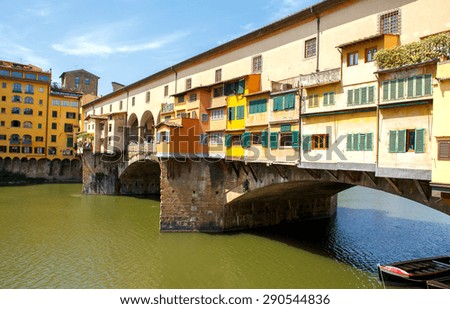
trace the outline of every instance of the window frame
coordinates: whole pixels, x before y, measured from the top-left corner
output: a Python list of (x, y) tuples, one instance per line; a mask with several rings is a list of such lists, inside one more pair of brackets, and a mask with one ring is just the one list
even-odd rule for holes
[(252, 68), (251, 72), (254, 73), (261, 73), (263, 69), (263, 62), (262, 55), (257, 55), (253, 57), (252, 58)]
[(355, 51), (347, 53), (347, 67), (355, 66), (358, 65), (359, 61), (359, 53), (358, 51)]
[(305, 40), (304, 57), (305, 59), (315, 57), (317, 54), (317, 38), (315, 37), (307, 40)]

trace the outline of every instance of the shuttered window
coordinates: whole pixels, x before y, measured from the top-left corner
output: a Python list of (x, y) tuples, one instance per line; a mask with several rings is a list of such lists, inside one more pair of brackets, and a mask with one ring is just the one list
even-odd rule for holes
[(450, 140), (441, 140), (439, 141), (438, 142), (438, 160), (450, 160)]
[(266, 131), (262, 131), (261, 136), (261, 145), (264, 147), (268, 147), (268, 132)]
[(225, 137), (225, 146), (227, 147), (231, 147), (232, 141), (232, 135), (230, 134), (226, 134)]
[(251, 134), (250, 132), (246, 132), (242, 134), (241, 139), (241, 146), (244, 147), (250, 147), (251, 145)]
[(408, 152), (425, 153), (425, 129), (410, 129), (408, 130), (393, 130), (389, 131), (389, 153), (403, 153)]
[(237, 106), (236, 113), (236, 120), (244, 119), (244, 112), (245, 108), (242, 104), (242, 106)]
[(278, 132), (271, 132), (270, 135), (270, 147), (271, 149), (275, 149), (278, 148)]
[(229, 107), (228, 110), (228, 121), (234, 120), (235, 118), (235, 107)]
[(273, 100), (273, 111), (279, 111), (293, 109), (295, 108), (295, 95), (294, 93), (290, 93), (288, 94), (274, 97)]
[(249, 114), (263, 113), (267, 111), (267, 99), (261, 99), (259, 100), (250, 101), (249, 103)]
[(311, 151), (312, 145), (311, 140), (312, 136), (310, 135), (303, 135), (302, 142), (302, 150), (306, 152)]
[[(368, 87), (364, 87), (348, 90), (347, 91), (347, 103), (349, 106), (354, 105), (358, 105), (374, 103), (375, 101), (375, 88), (374, 86), (370, 86)], [(384, 96), (387, 94), (383, 94)]]
[[(397, 100), (406, 98), (412, 98), (432, 95), (432, 74), (426, 74), (424, 75), (420, 75), (408, 77), (407, 79), (403, 78), (395, 79), (382, 82), (383, 92), (383, 101)], [(406, 88), (406, 94), (405, 91), (405, 86)]]
[(347, 137), (347, 145), (346, 149), (349, 151), (369, 151), (373, 150), (373, 133), (358, 133), (356, 134), (348, 134)]

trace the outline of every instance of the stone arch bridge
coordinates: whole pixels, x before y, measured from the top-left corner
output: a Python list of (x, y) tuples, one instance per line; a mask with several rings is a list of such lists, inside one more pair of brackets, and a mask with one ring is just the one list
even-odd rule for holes
[(127, 156), (132, 160), (124, 161), (121, 156), (108, 156), (86, 152), (83, 156), (83, 189), (85, 193), (114, 194), (161, 194), (160, 231), (190, 231), (219, 232), (246, 229), (279, 224), (285, 222), (331, 217), (336, 212), (337, 200), (337, 193), (356, 185), (372, 188), (404, 197), (450, 215), (450, 206), (443, 200), (432, 196), (429, 182), (421, 180), (380, 177), (376, 177), (374, 172), (360, 171), (299, 168), (295, 165), (283, 165), (237, 161), (178, 158), (155, 158), (150, 150), (146, 153), (138, 152)]

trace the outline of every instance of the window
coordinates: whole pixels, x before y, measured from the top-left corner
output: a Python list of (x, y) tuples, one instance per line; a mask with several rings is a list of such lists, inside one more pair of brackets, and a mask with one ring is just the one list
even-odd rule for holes
[(38, 78), (41, 82), (42, 81), (48, 82), (50, 80), (49, 76), (43, 75), (39, 75)]
[(292, 133), (290, 132), (286, 133), (280, 133), (280, 147), (291, 147), (292, 145)]
[(279, 111), (293, 109), (295, 108), (295, 95), (294, 93), (290, 93), (288, 94), (274, 97), (273, 100), (273, 111)]
[(21, 109), (17, 107), (13, 107), (12, 110), (12, 114), (21, 114)]
[(121, 100), (119, 104), (119, 109), (122, 110), (123, 108), (123, 101)]
[(5, 125), (5, 121), (0, 121), (0, 127), (4, 127)]
[(202, 113), (201, 116), (201, 121), (204, 122), (208, 122), (209, 116), (208, 118), (208, 114), (204, 113)]
[(180, 103), (184, 103), (185, 102), (184, 95), (180, 95), (178, 96), (177, 97), (177, 102)]
[(6, 70), (0, 70), (0, 76), (10, 76), (10, 71)]
[(58, 100), (54, 99), (53, 101), (52, 99), (52, 105), (55, 106), (60, 106), (60, 100)]
[(32, 143), (32, 139), (31, 135), (24, 135), (22, 138), (22, 143), (25, 144), (30, 144)]
[(319, 105), (319, 98), (318, 94), (312, 94), (314, 95), (309, 95), (308, 98), (308, 107), (311, 108), (318, 107)]
[(218, 109), (216, 110), (212, 110), (211, 113), (211, 120), (220, 120), (224, 119), (224, 110), (222, 109)]
[(55, 130), (57, 129), (57, 123), (52, 123), (51, 126), (52, 129)]
[(14, 95), (12, 98), (12, 102), (21, 103), (22, 101), (22, 97), (17, 95)]
[(7, 88), (7, 83), (5, 82), (2, 83), (2, 88), (5, 89)]
[(223, 89), (225, 97), (226, 96), (228, 96), (236, 94), (237, 90), (237, 83), (235, 82), (230, 82), (232, 83), (228, 83), (224, 84), (224, 89)]
[(72, 102), (71, 105), (73, 107), (78, 108), (78, 102)]
[[(48, 155), (56, 155), (57, 151), (56, 147), (49, 147), (48, 150)], [(55, 142), (56, 140), (56, 135), (55, 137)]]
[(450, 160), (450, 139), (446, 139), (448, 140), (439, 140), (438, 143), (438, 160)]
[(228, 119), (229, 121), (233, 120), (237, 120), (244, 119), (244, 106), (242, 105), (243, 106), (231, 107), (228, 110)]
[(64, 132), (68, 133), (73, 132), (73, 124), (69, 124), (65, 123), (64, 126)]
[(22, 91), (22, 84), (18, 83), (14, 83), (13, 85), (13, 89), (12, 91), (16, 93), (21, 93)]
[(26, 153), (31, 154), (32, 152), (32, 147), (22, 147), (22, 153)]
[(369, 87), (354, 88), (356, 89), (347, 90), (347, 103), (349, 106), (353, 105), (357, 105), (374, 103), (375, 101), (375, 86), (367, 86)]
[(191, 78), (187, 78), (185, 81), (185, 86), (186, 88), (184, 89), (188, 90), (192, 88), (192, 80)]
[(224, 94), (224, 87), (222, 86), (218, 87), (217, 87), (213, 89), (213, 96), (214, 98), (223, 96)]
[(146, 94), (146, 103), (149, 103), (150, 101), (150, 91), (147, 91)]
[(252, 73), (261, 73), (262, 71), (262, 55), (259, 55), (252, 58)]
[(1, 98), (2, 102), (5, 102), (6, 100), (6, 96), (2, 96)]
[(262, 99), (258, 100), (254, 100), (249, 102), (249, 114), (252, 114), (263, 113), (267, 111), (267, 99)]
[(51, 135), (51, 142), (56, 142), (57, 140), (57, 136), (55, 135)]
[(211, 145), (222, 145), (223, 143), (223, 133), (211, 133), (209, 137), (209, 141)]
[(193, 102), (197, 101), (197, 93), (193, 93), (189, 95), (189, 102)]
[(201, 135), (200, 133), (199, 140), (200, 145), (208, 145), (208, 134), (202, 133)]
[(30, 94), (34, 94), (34, 87), (33, 85), (27, 84), (25, 87), (25, 93)]
[(52, 111), (52, 116), (53, 118), (57, 118), (57, 116), (58, 112), (56, 111)]
[(61, 106), (69, 106), (69, 102), (66, 100), (62, 100), (61, 102)]
[(358, 52), (356, 51), (357, 52), (352, 52), (347, 54), (347, 66), (353, 66), (358, 64)]
[[(132, 106), (135, 106), (135, 97), (132, 97)], [(103, 111), (100, 113), (103, 114)]]
[(305, 46), (304, 57), (307, 58), (311, 57), (316, 56), (316, 38), (313, 38), (305, 41)]
[(251, 134), (251, 141), (252, 145), (261, 145), (262, 143), (262, 133), (260, 132), (255, 132)]
[(392, 100), (405, 99), (406, 97), (411, 98), (424, 96), (428, 96), (432, 94), (432, 80), (433, 78), (431, 74), (422, 75), (412, 76), (406, 79), (405, 78), (401, 78), (390, 80), (383, 81), (382, 85), (383, 101), (388, 101)]
[(18, 78), (22, 78), (23, 76), (22, 72), (13, 71), (12, 73), (12, 77)]
[(365, 62), (373, 62), (375, 60), (374, 58), (377, 51), (377, 47), (372, 47), (365, 50)]
[(74, 81), (75, 85), (75, 89), (78, 89), (80, 84), (80, 77), (75, 77)]
[(36, 136), (35, 139), (36, 142), (43, 142), (44, 140), (45, 139), (41, 136)]
[(29, 108), (25, 108), (24, 111), (24, 115), (33, 115), (33, 109)]
[(1, 113), (4, 114), (6, 113), (6, 108), (1, 108)]
[(20, 147), (16, 146), (10, 146), (9, 151), (11, 153), (20, 153)]
[(407, 129), (405, 130), (393, 130), (389, 131), (389, 153), (403, 153), (408, 152), (425, 153), (425, 129)]
[(90, 79), (89, 78), (85, 78), (84, 83), (86, 85), (90, 85)]
[(231, 145), (234, 146), (240, 146), (241, 144), (241, 135), (232, 135), (231, 140)]
[(360, 133), (356, 134), (347, 134), (347, 148), (346, 146), (347, 151), (369, 151), (373, 150), (373, 133)]
[(38, 111), (38, 116), (43, 116), (43, 112), (42, 111)]
[(40, 93), (43, 93), (44, 92), (44, 88), (42, 87), (40, 87), (39, 90)]
[(27, 96), (26, 98), (25, 96), (24, 103), (27, 104), (34, 104), (34, 100), (33, 97)]
[(25, 78), (28, 79), (36, 80), (37, 75), (33, 73), (25, 73)]
[(10, 144), (19, 144), (20, 142), (20, 136), (17, 134), (12, 134), (10, 137)]
[(399, 10), (397, 9), (379, 15), (379, 32), (383, 34), (400, 34), (400, 17)]
[(5, 153), (7, 150), (7, 146), (0, 146), (0, 152)]
[(32, 122), (28, 121), (25, 121), (23, 124), (23, 128), (32, 128)]
[(324, 106), (333, 105), (335, 104), (335, 92), (327, 92), (323, 94), (323, 104)]
[(43, 147), (35, 147), (34, 149), (34, 153), (37, 154), (44, 154), (44, 150), (45, 151)]
[(217, 69), (215, 72), (215, 82), (220, 82), (222, 79), (222, 69)]
[(70, 112), (66, 112), (66, 118), (69, 119), (75, 119), (76, 117), (76, 113)]
[(40, 122), (38, 125), (38, 129), (42, 129), (42, 124)]
[(43, 100), (41, 98), (39, 101), (39, 105), (43, 105)]
[(0, 140), (6, 140), (6, 135), (5, 134), (1, 134), (0, 136)]
[(164, 87), (164, 96), (167, 97), (169, 93), (169, 87), (170, 86), (166, 85)]
[(315, 134), (317, 135), (312, 135), (312, 149), (322, 150), (330, 148), (329, 147), (329, 135), (327, 134)]
[[(162, 142), (169, 143), (170, 141), (170, 132), (168, 131), (164, 131), (162, 132), (158, 132), (157, 135), (157, 143)], [(158, 139), (159, 136), (159, 141)]]

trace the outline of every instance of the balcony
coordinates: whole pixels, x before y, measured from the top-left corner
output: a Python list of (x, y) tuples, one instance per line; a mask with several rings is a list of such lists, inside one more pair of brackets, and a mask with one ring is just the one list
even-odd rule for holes
[(161, 106), (161, 111), (162, 113), (166, 113), (173, 112), (174, 110), (174, 103), (163, 103)]
[(339, 82), (341, 79), (341, 71), (340, 67), (335, 69), (327, 70), (304, 75), (299, 75), (299, 76), (286, 79), (275, 82), (272, 82), (272, 93), (282, 92), (287, 91), (291, 89), (298, 88), (302, 86), (307, 88)]

